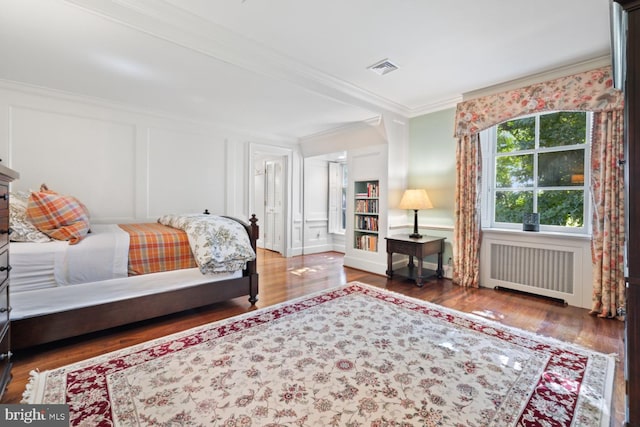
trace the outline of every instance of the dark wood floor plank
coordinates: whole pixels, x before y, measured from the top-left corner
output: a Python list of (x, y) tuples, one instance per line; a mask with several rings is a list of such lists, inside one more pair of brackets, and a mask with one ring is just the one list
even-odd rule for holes
[[(623, 322), (594, 318), (585, 310), (534, 296), (490, 289), (465, 289), (454, 285), (447, 279), (431, 279), (421, 289), (402, 277), (389, 280), (383, 276), (343, 267), (343, 254), (334, 252), (286, 258), (272, 252), (259, 250), (260, 293), (257, 308), (268, 306), (352, 281), (360, 281), (457, 310), (474, 314), (542, 335), (577, 344), (600, 352), (618, 354), (618, 359), (614, 390), (612, 426), (621, 426), (624, 419), (623, 341), (624, 327)], [(207, 307), (90, 335), (16, 352), (14, 356), (13, 378), (1, 403), (19, 403), (31, 370), (49, 370), (108, 352), (253, 310), (244, 297)]]

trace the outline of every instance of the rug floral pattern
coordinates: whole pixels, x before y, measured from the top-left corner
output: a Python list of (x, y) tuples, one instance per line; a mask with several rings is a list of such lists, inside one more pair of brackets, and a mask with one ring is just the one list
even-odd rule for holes
[(72, 425), (225, 426), (503, 426), (575, 425), (599, 426), (607, 416), (603, 409), (612, 371), (612, 357), (536, 337), (489, 322), (366, 285), (354, 284), (196, 329), (46, 373), (46, 385), (42, 402), (70, 404)]

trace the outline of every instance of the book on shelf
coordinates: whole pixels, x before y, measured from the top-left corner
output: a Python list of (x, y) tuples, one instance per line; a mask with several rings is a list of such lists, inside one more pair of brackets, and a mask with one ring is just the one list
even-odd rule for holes
[(375, 198), (379, 197), (379, 185), (376, 183), (367, 183), (366, 187), (366, 191), (358, 191), (355, 193), (355, 197), (358, 198)]
[(378, 184), (376, 183), (368, 183), (367, 185), (367, 189), (368, 197), (377, 198), (378, 196)]
[(355, 209), (356, 213), (367, 213), (378, 214), (378, 200), (357, 200)]
[(359, 249), (369, 251), (377, 251), (377, 236), (373, 235), (365, 235), (357, 236), (356, 243), (356, 249)]
[(360, 230), (373, 231), (378, 231), (378, 218), (376, 217), (363, 216), (356, 219), (356, 228)]

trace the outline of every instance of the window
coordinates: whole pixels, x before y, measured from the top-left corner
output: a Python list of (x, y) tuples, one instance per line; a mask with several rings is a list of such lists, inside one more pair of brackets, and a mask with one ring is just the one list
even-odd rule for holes
[(347, 166), (345, 163), (329, 162), (329, 233), (344, 234), (346, 227), (346, 202), (348, 181)]
[(346, 218), (347, 198), (348, 176), (347, 170), (347, 165), (343, 163), (341, 165), (341, 172), (342, 178), (341, 185), (342, 183), (341, 192), (341, 231), (344, 232), (346, 228)]
[(589, 218), (588, 187), (591, 115), (584, 112), (554, 112), (509, 120), (491, 128), (482, 137), (485, 156), (486, 181), (484, 196), (486, 212), (485, 225), (498, 228), (521, 228), (524, 213), (539, 213), (540, 230), (551, 231), (586, 233)]

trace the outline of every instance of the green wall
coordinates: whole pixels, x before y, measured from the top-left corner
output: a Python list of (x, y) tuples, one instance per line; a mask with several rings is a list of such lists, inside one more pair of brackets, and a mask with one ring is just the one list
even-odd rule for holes
[[(447, 271), (447, 265), (453, 258), (453, 247), (452, 249), (455, 199), (455, 141), (453, 134), (455, 107), (417, 117), (411, 119), (409, 123), (409, 159), (408, 188), (425, 188), (434, 206), (434, 209), (419, 211), (419, 220), (422, 233), (446, 238), (443, 260), (445, 267), (445, 274), (450, 276), (450, 270)], [(431, 256), (424, 260), (433, 263), (437, 263), (437, 257)], [(407, 223), (413, 223), (413, 213), (409, 213)]]
[(435, 208), (419, 212), (420, 224), (452, 227), (454, 222), (455, 166), (455, 141), (453, 134), (455, 107), (417, 117), (411, 119), (409, 123), (409, 159), (408, 188), (425, 188)]

